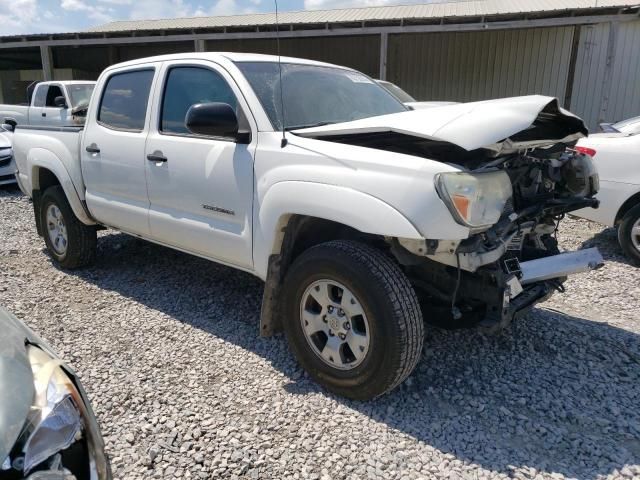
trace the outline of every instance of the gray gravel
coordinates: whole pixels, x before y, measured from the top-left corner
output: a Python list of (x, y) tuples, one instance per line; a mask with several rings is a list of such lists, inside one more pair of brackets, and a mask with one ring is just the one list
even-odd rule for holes
[(53, 267), (35, 231), (31, 204), (14, 190), (0, 190), (0, 302), (44, 337), (79, 372), (101, 424), (116, 478), (308, 478), (312, 479), (373, 478), (640, 478), (640, 270), (628, 265), (621, 256), (613, 231), (582, 221), (568, 220), (561, 232), (564, 247), (596, 243), (610, 262), (600, 271), (571, 280), (567, 293), (544, 305), (569, 311), (567, 315), (540, 308), (499, 335), (486, 336), (474, 331), (428, 331), (423, 358), (416, 372), (395, 392), (374, 402), (351, 402), (327, 394), (304, 375), (293, 360), (282, 336), (264, 340), (257, 336), (261, 283), (251, 276), (113, 232), (100, 232), (98, 265), (78, 272), (63, 272)]

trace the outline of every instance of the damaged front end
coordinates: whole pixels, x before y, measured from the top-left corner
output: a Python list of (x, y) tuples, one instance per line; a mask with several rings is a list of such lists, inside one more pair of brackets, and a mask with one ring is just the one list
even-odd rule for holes
[[(500, 154), (479, 150), (461, 164), (466, 173), (443, 174), (436, 179), (438, 193), (458, 222), (470, 226), (471, 236), (460, 242), (434, 241), (428, 250), (426, 240), (421, 261), (407, 263), (408, 270), (430, 305), (442, 305), (441, 314), (455, 321), (475, 321), (490, 329), (501, 328), (535, 304), (545, 300), (555, 291), (564, 292), (563, 283), (569, 275), (600, 267), (604, 261), (596, 248), (582, 251), (560, 254), (556, 237), (559, 224), (567, 213), (586, 207), (597, 208), (598, 175), (590, 157), (574, 149), (564, 141)], [(466, 175), (476, 178), (501, 178), (502, 182), (494, 181), (484, 188), (488, 195), (475, 191), (459, 175)], [(416, 253), (415, 241), (399, 240), (398, 245), (405, 251)], [(477, 208), (480, 213), (474, 215), (473, 208)], [(423, 283), (428, 278), (428, 287)]]
[(587, 207), (597, 208), (598, 175), (590, 157), (573, 148), (577, 140), (588, 134), (582, 121), (558, 106), (557, 100), (546, 97), (532, 96), (436, 108), (422, 113), (426, 128), (415, 127), (417, 119), (396, 114), (396, 120), (380, 117), (342, 127), (323, 127), (312, 132), (318, 138), (423, 157), (456, 167), (456, 171), (443, 172), (434, 176), (436, 191), (457, 223), (468, 228), (470, 236), (463, 240), (431, 239), (388, 239), (393, 253), (405, 270), (423, 301), (426, 316), (445, 326), (478, 323), (492, 329), (502, 327), (536, 303), (545, 300), (555, 291), (564, 291), (563, 284), (568, 275), (599, 267), (604, 263), (597, 249), (560, 254), (556, 237), (559, 223), (567, 213)]

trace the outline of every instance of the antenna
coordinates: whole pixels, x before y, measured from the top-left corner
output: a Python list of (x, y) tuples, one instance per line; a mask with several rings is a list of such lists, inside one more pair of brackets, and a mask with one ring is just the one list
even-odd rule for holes
[(277, 53), (278, 57), (279, 79), (280, 96), (282, 119), (282, 131), (281, 148), (284, 148), (287, 144), (287, 140), (285, 134), (286, 129), (285, 124), (285, 113), (283, 92), (282, 75), (281, 53), (280, 48), (279, 22), (278, 17), (278, 5), (277, 0), (274, 0), (275, 6), (276, 28)]

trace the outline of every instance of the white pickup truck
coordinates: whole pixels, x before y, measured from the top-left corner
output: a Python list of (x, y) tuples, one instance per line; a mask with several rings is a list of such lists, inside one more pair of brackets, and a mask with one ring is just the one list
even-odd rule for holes
[(194, 53), (147, 58), (111, 66), (99, 78), (84, 128), (17, 127), (14, 142), (20, 188), (33, 199), (37, 228), (52, 258), (65, 269), (87, 265), (96, 255), (96, 230), (104, 226), (249, 272), (265, 281), (260, 330), (264, 336), (283, 328), (295, 356), (312, 377), (331, 391), (356, 399), (374, 398), (394, 388), (411, 373), (421, 356), (425, 321), (454, 327), (474, 323), (497, 329), (562, 287), (567, 275), (601, 266), (602, 258), (596, 249), (560, 254), (555, 237), (558, 222), (567, 211), (597, 206), (598, 179), (590, 158), (571, 148), (587, 131), (580, 119), (559, 108), (556, 99), (536, 96), (463, 104), (411, 111), (367, 76), (347, 68), (299, 59), (248, 54)]
[(84, 122), (86, 111), (95, 83), (91, 81), (48, 81), (36, 83), (34, 90), (27, 94), (27, 101), (25, 105), (14, 105), (6, 104), (0, 105), (0, 123), (7, 124), (36, 125), (67, 126), (80, 125)]

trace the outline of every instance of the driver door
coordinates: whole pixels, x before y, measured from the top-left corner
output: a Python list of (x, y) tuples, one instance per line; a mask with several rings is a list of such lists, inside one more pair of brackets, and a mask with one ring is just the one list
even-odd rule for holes
[(41, 125), (60, 126), (64, 126), (68, 124), (69, 109), (57, 106), (56, 107), (55, 100), (58, 97), (62, 97), (66, 98), (62, 89), (62, 86), (58, 84), (50, 84), (46, 95), (45, 104), (41, 111)]
[[(150, 202), (149, 217), (150, 234), (154, 240), (209, 258), (248, 269), (252, 268), (251, 220), (254, 185), (253, 163), (256, 146), (256, 127), (247, 105), (237, 86), (226, 71), (212, 62), (200, 61), (176, 61), (163, 64), (152, 116), (154, 120), (147, 141), (145, 151), (148, 193)], [(230, 104), (241, 118), (245, 118), (253, 132), (251, 144), (239, 144), (232, 138), (208, 137), (191, 133), (185, 126), (185, 117), (189, 108), (196, 103), (220, 102)]]

